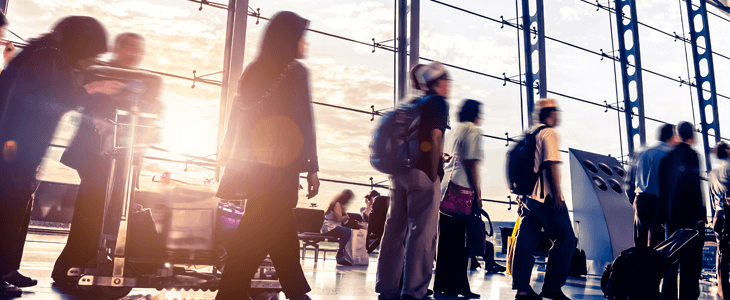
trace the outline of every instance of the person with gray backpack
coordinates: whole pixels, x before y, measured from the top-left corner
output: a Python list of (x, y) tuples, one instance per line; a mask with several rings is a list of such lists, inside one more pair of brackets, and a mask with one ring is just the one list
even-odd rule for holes
[[(561, 290), (566, 281), (575, 247), (575, 236), (560, 186), (560, 175), (558, 167), (560, 162), (559, 139), (555, 128), (559, 123), (559, 113), (557, 101), (553, 99), (540, 99), (535, 106), (535, 119), (540, 120), (531, 129), (525, 140), (534, 142), (534, 153), (525, 158), (532, 167), (525, 175), (536, 175), (529, 192), (523, 193), (524, 199), (521, 204), (520, 223), (515, 243), (513, 262), (513, 280), (512, 289), (517, 290), (516, 300), (539, 300), (543, 298), (558, 300), (570, 300)], [(548, 261), (542, 291), (538, 296), (529, 285), (534, 263), (534, 253), (543, 227), (548, 235), (554, 242), (548, 253)], [(521, 193), (514, 187), (518, 187), (510, 169), (513, 164), (512, 159), (519, 151), (520, 144), (529, 144), (521, 142), (509, 153), (508, 166), (508, 174), (512, 192)]]
[[(428, 91), (425, 96), (419, 98), (410, 103), (404, 103), (384, 116), (375, 132), (371, 148), (371, 165), (378, 170), (392, 176), (391, 209), (385, 225), (378, 262), (375, 291), (379, 294), (379, 299), (420, 299), (426, 296), (432, 275), (436, 247), (435, 240), (440, 200), (440, 182), (443, 175), (443, 165), (442, 156), (444, 131), (448, 128), (449, 107), (446, 98), (450, 89), (449, 75), (441, 63), (435, 62), (420, 68), (417, 78), (419, 82), (426, 85)], [(403, 286), (398, 287), (403, 274)]]

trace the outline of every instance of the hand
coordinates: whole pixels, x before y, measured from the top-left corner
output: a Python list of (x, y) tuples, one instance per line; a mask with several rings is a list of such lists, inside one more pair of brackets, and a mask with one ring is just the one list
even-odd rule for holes
[(551, 207), (551, 209), (555, 212), (562, 212), (563, 210), (567, 210), (567, 207), (565, 201), (561, 199), (556, 199), (552, 202), (554, 202)]
[(112, 95), (116, 94), (120, 92), (121, 88), (125, 86), (124, 84), (118, 81), (105, 80), (103, 81), (97, 81), (84, 85), (84, 87), (87, 91), (87, 93), (92, 94), (99, 93), (108, 95)]
[(317, 172), (309, 172), (307, 176), (308, 187), (308, 191), (307, 198), (310, 199), (314, 197), (318, 194), (319, 190), (320, 184), (318, 177)]
[(713, 219), (713, 227), (714, 231), (718, 233), (722, 233), (725, 221), (724, 211), (716, 211), (716, 212)]
[(13, 43), (9, 41), (8, 40), (5, 44), (5, 48), (3, 52), (3, 57), (6, 63), (9, 63), (12, 59), (14, 57), (13, 54), (15, 47)]
[(110, 122), (106, 120), (95, 118), (94, 117), (92, 121), (98, 134), (104, 136), (113, 133), (114, 129), (114, 125)]

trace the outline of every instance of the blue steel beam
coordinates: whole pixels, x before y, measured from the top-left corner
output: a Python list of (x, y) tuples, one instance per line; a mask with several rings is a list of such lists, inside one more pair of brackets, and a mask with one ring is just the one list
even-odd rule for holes
[[(543, 0), (534, 0), (536, 3), (536, 8), (534, 16), (530, 14), (530, 0), (522, 0), (522, 15), (524, 47), (526, 81), (527, 107), (528, 124), (532, 126), (534, 121), (532, 115), (535, 101), (534, 97), (535, 95), (534, 88), (537, 86), (540, 98), (547, 98), (547, 92), (546, 68), (545, 45), (544, 12)], [(537, 52), (538, 59), (538, 71), (534, 73), (533, 55)], [(535, 35), (535, 41), (533, 44), (533, 35)]]
[[(690, 29), (695, 77), (695, 87), (698, 94), (702, 136), (704, 144), (706, 168), (708, 172), (711, 170), (711, 162), (710, 157), (712, 145), (709, 142), (709, 133), (715, 136), (715, 143), (719, 142), (721, 137), (720, 133), (719, 118), (713, 60), (706, 1), (704, 0), (686, 0), (687, 8), (688, 21)], [(696, 9), (692, 2), (700, 2)], [(704, 92), (703, 90), (709, 90), (709, 93)]]
[[(632, 157), (637, 148), (635, 144), (635, 137), (639, 137), (640, 146), (644, 146), (646, 142), (644, 104), (643, 85), (637, 12), (635, 0), (615, 0), (615, 12), (619, 45), (622, 81), (629, 156)], [(638, 115), (638, 120), (634, 120), (634, 114)], [(624, 12), (628, 12), (629, 16), (624, 16)], [(630, 69), (633, 64), (633, 71)]]

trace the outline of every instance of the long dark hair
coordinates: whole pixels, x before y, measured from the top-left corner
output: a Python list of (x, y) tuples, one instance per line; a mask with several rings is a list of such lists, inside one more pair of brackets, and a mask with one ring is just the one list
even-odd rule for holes
[(238, 94), (245, 94), (251, 99), (257, 99), (264, 95), (272, 86), (281, 73), (297, 58), (298, 52), (298, 44), (308, 26), (309, 21), (292, 12), (287, 11), (283, 11), (274, 15), (270, 21), (266, 29), (259, 53), (258, 57), (246, 69), (240, 79), (238, 86)]
[(346, 189), (336, 196), (330, 203), (325, 211), (325, 214), (329, 212), (329, 211), (333, 211), (336, 204), (336, 203), (340, 203), (343, 208), (344, 208), (354, 196), (354, 194), (352, 190)]
[(94, 57), (107, 51), (107, 37), (105, 29), (99, 21), (94, 18), (86, 16), (69, 16), (56, 23), (51, 32), (35, 39), (30, 40), (26, 50), (45, 46), (49, 43), (56, 42), (60, 44), (61, 49), (66, 55), (72, 65), (79, 60)]

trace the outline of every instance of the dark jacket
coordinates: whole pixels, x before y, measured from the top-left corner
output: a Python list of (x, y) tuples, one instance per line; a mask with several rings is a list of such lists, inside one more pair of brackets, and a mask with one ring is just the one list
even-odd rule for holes
[[(108, 157), (101, 155), (102, 147), (102, 138), (96, 130), (93, 122), (93, 118), (114, 120), (117, 109), (129, 111), (131, 104), (128, 100), (132, 92), (126, 89), (113, 96), (95, 95), (96, 99), (91, 103), (86, 104), (75, 138), (60, 158), (60, 162), (67, 166), (80, 172), (85, 172), (81, 169), (94, 170), (98, 164), (108, 164)], [(146, 113), (159, 114), (162, 110), (163, 106), (158, 97), (162, 88), (162, 80), (159, 76), (145, 72), (120, 68), (112, 64), (111, 67), (103, 70), (119, 70), (113, 75), (86, 72), (80, 77), (83, 85), (94, 81), (109, 80), (115, 80), (128, 84), (133, 80), (140, 80), (145, 86), (145, 90), (142, 95), (141, 112)], [(157, 141), (156, 128), (139, 127), (137, 131), (137, 141), (144, 143), (153, 143)], [(154, 125), (154, 119), (140, 118), (140, 125)], [(129, 118), (125, 116), (120, 116), (118, 122), (125, 124)], [(121, 130), (118, 135), (124, 135), (127, 131)]]
[(698, 155), (688, 144), (682, 143), (678, 145), (661, 160), (658, 170), (659, 178), (659, 194), (660, 204), (666, 207), (667, 217), (666, 222), (680, 228), (684, 227), (689, 228), (695, 228), (699, 221), (706, 222), (706, 209), (702, 195), (701, 187), (700, 168)]
[(53, 40), (46, 40), (37, 42), (20, 53), (0, 75), (0, 107), (2, 111), (0, 118), (0, 143), (5, 146), (8, 141), (13, 141), (17, 146), (16, 156), (9, 159), (8, 152), (2, 161), (2, 177), (11, 176), (16, 182), (25, 182), (34, 180), (36, 170), (41, 163), (62, 115), (69, 110), (92, 100), (90, 95), (74, 81), (75, 74), (66, 54), (62, 51), (61, 44)]
[(319, 171), (317, 156), (316, 141), (308, 76), (308, 72), (304, 66), (297, 62), (293, 62), (290, 68), (286, 71), (278, 85), (270, 95), (257, 104), (250, 104), (259, 101), (250, 99), (240, 93), (233, 105), (222, 147), (232, 149), (231, 168), (239, 165), (237, 161), (256, 162), (273, 167), (286, 169), (300, 173)]

